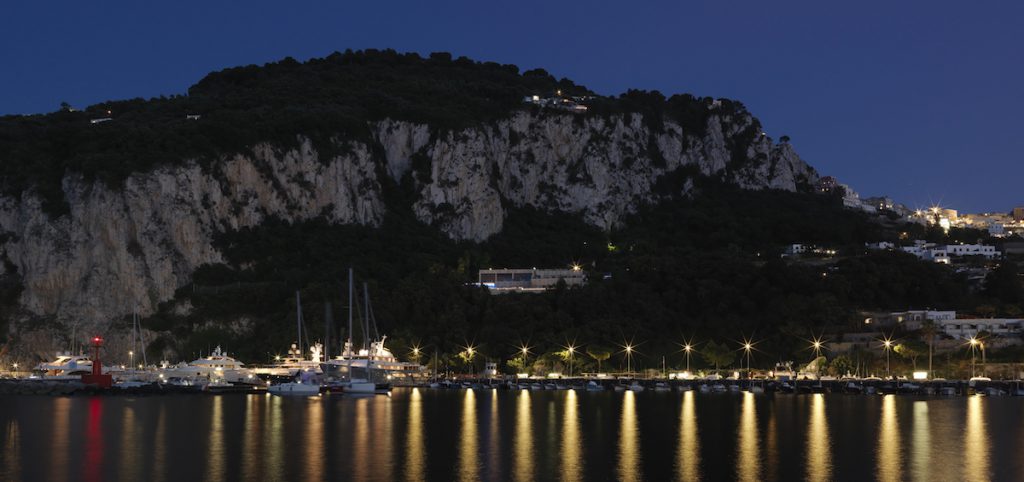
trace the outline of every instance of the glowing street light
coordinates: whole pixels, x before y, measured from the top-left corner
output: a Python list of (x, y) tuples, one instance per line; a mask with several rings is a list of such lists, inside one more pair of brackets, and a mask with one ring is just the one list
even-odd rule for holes
[(134, 364), (134, 351), (131, 351), (131, 349), (128, 353), (130, 357), (130, 364), (128, 365), (133, 366)]
[(890, 355), (889, 353), (892, 348), (893, 344), (891, 338), (884, 338), (883, 341), (883, 346), (885, 351), (886, 357), (886, 374), (888, 379), (891, 375), (890, 374)]
[(975, 365), (976, 355), (975, 348), (980, 348), (982, 354), (983, 362), (982, 360), (983, 371), (982, 375), (984, 376), (985, 359), (985, 349), (983, 341), (982, 341), (975, 337), (970, 337), (969, 342), (971, 347), (972, 355), (972, 378), (975, 377)]
[(683, 347), (685, 353), (686, 363), (686, 372), (689, 373), (690, 371), (690, 360), (691, 354), (693, 347), (690, 343), (686, 343)]
[(753, 344), (749, 341), (744, 341), (743, 346), (743, 350), (744, 350), (747, 362), (747, 368), (748, 376), (749, 378), (749, 373), (751, 369), (751, 362), (750, 358), (751, 356), (751, 352), (753, 348)]
[(627, 373), (631, 373), (631, 360), (633, 349), (631, 344), (627, 343), (624, 348), (626, 354), (627, 360)]
[(575, 347), (570, 344), (567, 348), (568, 358), (569, 374), (569, 378), (572, 378), (572, 368), (573, 357), (575, 353)]
[(530, 350), (527, 345), (520, 346), (520, 351), (522, 358), (523, 369), (525, 373), (529, 374), (529, 370), (527, 362), (528, 356)]

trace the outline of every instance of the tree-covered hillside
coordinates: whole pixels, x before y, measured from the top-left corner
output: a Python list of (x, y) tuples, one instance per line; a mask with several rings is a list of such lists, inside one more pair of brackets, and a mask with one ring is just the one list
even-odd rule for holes
[[(331, 154), (347, 141), (369, 141), (369, 123), (389, 118), (427, 124), (436, 132), (467, 127), (506, 117), (517, 109), (529, 108), (521, 100), (528, 95), (592, 96), (593, 92), (566, 79), (558, 80), (542, 69), (520, 72), (518, 67), (436, 53), (424, 58), (414, 53), (370, 50), (340, 53), (302, 63), (290, 58), (261, 66), (236, 67), (209, 74), (184, 95), (105, 102), (74, 111), (67, 106), (56, 112), (42, 115), (0, 117), (0, 193), (17, 194), (31, 187), (42, 195), (47, 210), (55, 215), (67, 211), (60, 183), (65, 175), (78, 174), (116, 186), (129, 174), (194, 159), (206, 163), (226, 155), (243, 152), (262, 142), (287, 147), (296, 145), (298, 135), (312, 139), (323, 159)], [(704, 131), (710, 99), (683, 94), (668, 98), (657, 92), (630, 91), (616, 98), (594, 96), (588, 100), (590, 116), (632, 112), (643, 114), (646, 121), (657, 128), (668, 117), (696, 135)], [(742, 104), (722, 99), (719, 113), (746, 113)], [(91, 120), (111, 118), (96, 124)], [(756, 125), (747, 135), (755, 135)]]

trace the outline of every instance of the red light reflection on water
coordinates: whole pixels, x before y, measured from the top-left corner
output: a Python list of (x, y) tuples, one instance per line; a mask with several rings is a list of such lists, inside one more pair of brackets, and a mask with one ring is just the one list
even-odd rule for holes
[(84, 461), (83, 475), (86, 481), (93, 482), (102, 482), (101, 472), (103, 455), (102, 418), (102, 397), (95, 396), (90, 398), (88, 410), (89, 417), (87, 422), (86, 439), (86, 451)]

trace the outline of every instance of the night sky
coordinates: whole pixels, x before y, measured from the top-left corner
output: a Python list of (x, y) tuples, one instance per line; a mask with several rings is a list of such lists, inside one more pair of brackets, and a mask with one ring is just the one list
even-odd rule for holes
[(760, 119), (771, 136), (789, 135), (801, 156), (824, 174), (835, 175), (864, 195), (886, 194), (913, 207), (939, 203), (968, 212), (1003, 211), (1024, 203), (1024, 63), (1024, 2), (902, 1), (854, 2), (737, 0), (641, 2), (344, 1), (59, 1), (6, 2), (0, 14), (0, 114), (51, 112), (64, 100), (78, 107), (104, 100), (181, 93), (208, 72), (231, 66), (272, 61), (288, 56), (302, 60), (345, 49), (384, 48), (425, 53), (440, 51), (529, 68), (541, 67), (608, 95), (635, 88), (739, 99)]

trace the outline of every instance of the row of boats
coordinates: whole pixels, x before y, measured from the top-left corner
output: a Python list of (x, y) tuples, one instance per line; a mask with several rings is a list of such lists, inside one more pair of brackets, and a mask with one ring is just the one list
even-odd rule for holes
[[(200, 386), (204, 389), (225, 390), (237, 387), (267, 386), (268, 392), (280, 394), (309, 394), (323, 390), (362, 393), (380, 392), (394, 384), (417, 384), (427, 379), (427, 367), (414, 363), (401, 361), (385, 346), (386, 336), (381, 336), (377, 330), (370, 305), (368, 289), (364, 288), (365, 297), (359, 329), (363, 336), (361, 347), (357, 348), (353, 340), (354, 309), (357, 304), (353, 290), (353, 277), (350, 269), (349, 279), (348, 336), (340, 355), (330, 358), (324, 345), (318, 342), (309, 346), (309, 357), (305, 356), (302, 349), (303, 329), (301, 300), (296, 292), (297, 343), (293, 343), (284, 357), (277, 357), (273, 363), (265, 366), (249, 366), (228, 354), (218, 346), (208, 355), (189, 362), (174, 364), (164, 361), (158, 366), (141, 367), (103, 366), (100, 373), (111, 375), (118, 387), (129, 387), (155, 383), (167, 385), (189, 387)], [(61, 352), (53, 361), (42, 363), (35, 367), (32, 377), (50, 380), (77, 380), (93, 371), (93, 360), (86, 355), (73, 355)], [(141, 339), (137, 323), (133, 318), (133, 350), (136, 340)]]

